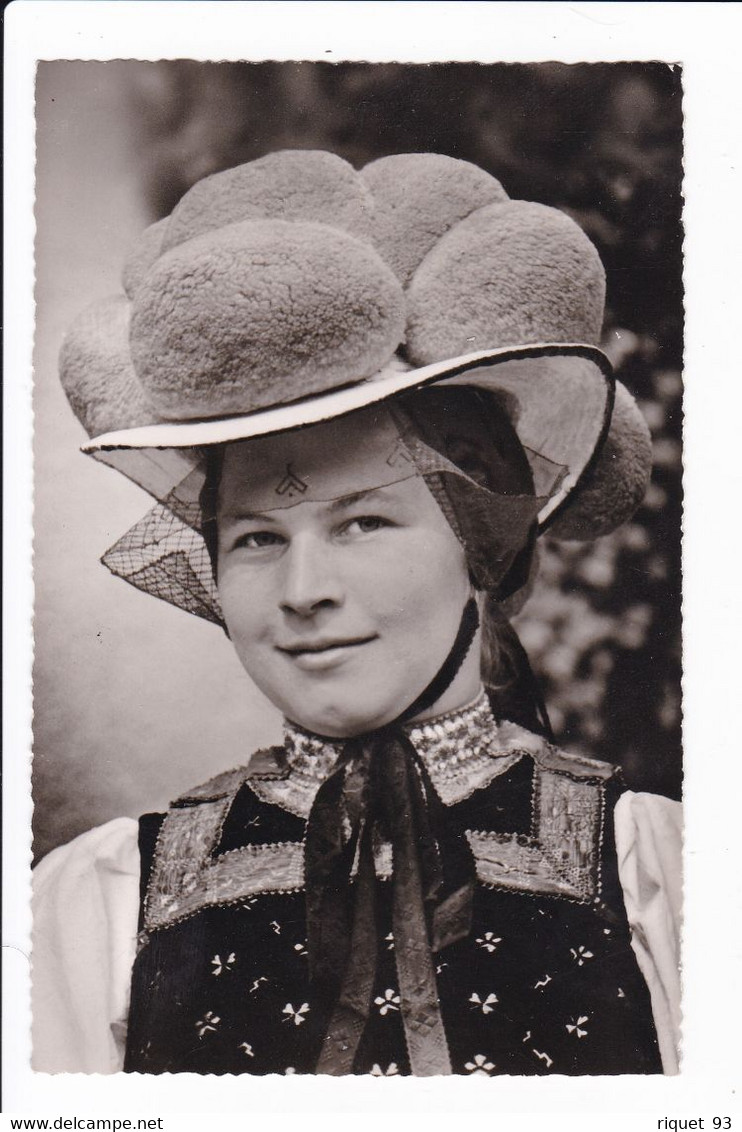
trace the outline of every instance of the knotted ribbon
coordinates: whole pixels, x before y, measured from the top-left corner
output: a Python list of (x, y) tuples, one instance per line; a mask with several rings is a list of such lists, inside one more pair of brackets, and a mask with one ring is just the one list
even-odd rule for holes
[(317, 792), (309, 818), (305, 854), (305, 876), (310, 972), (315, 1000), (330, 1006), (329, 1022), (315, 1071), (336, 1075), (352, 1073), (355, 1056), (369, 1016), (380, 944), (376, 912), (375, 831), (389, 840), (392, 848), (392, 926), (403, 1024), (412, 1075), (451, 1074), (451, 1066), (438, 997), (433, 953), (469, 934), (475, 877), (475, 864), (465, 834), (453, 827), (402, 724), (436, 702), (453, 680), (471, 646), (478, 624), (477, 605), (472, 598), (464, 609), (456, 640), (442, 667), (422, 694), (392, 724), (347, 740), (336, 767)]

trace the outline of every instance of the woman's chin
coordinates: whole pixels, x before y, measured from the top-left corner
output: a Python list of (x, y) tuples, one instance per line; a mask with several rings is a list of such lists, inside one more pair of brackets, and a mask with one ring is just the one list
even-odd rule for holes
[[(288, 674), (283, 667), (278, 673), (252, 665), (248, 673), (263, 693), (291, 722), (312, 733), (334, 739), (345, 739), (382, 727), (394, 721), (417, 695), (416, 685), (424, 686), (429, 677), (426, 672), (413, 681), (378, 680), (378, 674), (365, 669), (361, 673), (347, 664), (331, 671), (305, 672), (293, 668)], [(401, 689), (411, 683), (412, 687), (400, 694)]]
[(391, 723), (404, 709), (405, 705), (390, 705), (376, 709), (366, 706), (363, 712), (357, 711), (357, 705), (351, 710), (342, 706), (330, 705), (324, 707), (286, 704), (283, 712), (290, 720), (306, 730), (333, 739), (345, 739), (377, 729)]

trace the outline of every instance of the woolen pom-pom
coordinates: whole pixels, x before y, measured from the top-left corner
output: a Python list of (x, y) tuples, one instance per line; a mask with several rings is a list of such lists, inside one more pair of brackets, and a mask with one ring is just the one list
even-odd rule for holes
[(635, 401), (625, 386), (617, 381), (615, 404), (607, 437), (596, 463), (564, 511), (548, 529), (549, 535), (559, 539), (589, 541), (609, 533), (628, 520), (642, 501), (650, 479), (652, 462), (652, 449), (649, 429)]
[(113, 429), (135, 427), (150, 423), (154, 417), (153, 409), (135, 373), (130, 354), (128, 337), (130, 304), (123, 296), (116, 296), (93, 304), (80, 314), (67, 331), (60, 353), (60, 377), (71, 407), (89, 436), (95, 436)]
[(129, 299), (133, 299), (144, 277), (161, 253), (163, 240), (169, 221), (168, 216), (152, 224), (145, 229), (133, 246), (124, 264), (122, 272), (122, 282), (124, 291)]
[(367, 237), (373, 205), (371, 195), (359, 175), (348, 162), (329, 152), (305, 150), (284, 150), (207, 177), (195, 184), (182, 198), (171, 214), (163, 243), (164, 252), (202, 233), (242, 221), (265, 218), (326, 223), (361, 238)]
[(482, 207), (445, 234), (420, 264), (407, 290), (409, 318), (407, 336), (408, 355), (413, 364), (424, 365), (469, 352), (518, 344), (559, 342), (597, 343), (601, 331), (605, 290), (604, 272), (596, 249), (575, 222), (554, 208), (531, 202), (512, 201)]
[(381, 255), (405, 286), (419, 264), (442, 235), (454, 225), (484, 205), (507, 200), (508, 196), (498, 181), (482, 169), (468, 162), (432, 152), (389, 155), (369, 163), (361, 172), (362, 178), (371, 191), (375, 205), (372, 224), (372, 238)]
[(248, 412), (275, 404), (290, 388), (292, 400), (370, 376), (390, 359), (404, 335), (404, 298), (398, 281), (371, 246), (327, 225), (260, 220), (230, 225), (189, 240), (161, 256), (141, 283), (134, 302), (130, 338), (135, 369), (161, 415), (175, 420)]

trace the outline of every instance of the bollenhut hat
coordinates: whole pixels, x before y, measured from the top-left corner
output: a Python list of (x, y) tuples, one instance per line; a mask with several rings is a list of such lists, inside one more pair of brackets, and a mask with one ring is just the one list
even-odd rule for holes
[[(89, 307), (69, 329), (60, 356), (61, 379), (71, 405), (90, 437), (83, 450), (125, 474), (154, 496), (158, 505), (103, 558), (114, 573), (195, 613), (221, 623), (216, 591), (203, 538), (202, 491), (210, 446), (318, 424), (432, 386), (469, 386), (497, 394), (531, 463), (538, 510), (528, 521), (558, 538), (590, 540), (625, 522), (643, 497), (652, 463), (648, 429), (629, 392), (613, 380), (610, 364), (599, 348), (606, 280), (596, 249), (576, 223), (556, 208), (509, 198), (497, 179), (470, 163), (435, 154), (400, 154), (378, 159), (358, 172), (336, 155), (315, 151), (282, 151), (203, 179), (187, 192), (170, 215), (144, 231), (123, 269), (123, 293)], [(410, 444), (411, 457), (438, 474), (457, 470), (435, 458), (417, 436)]]

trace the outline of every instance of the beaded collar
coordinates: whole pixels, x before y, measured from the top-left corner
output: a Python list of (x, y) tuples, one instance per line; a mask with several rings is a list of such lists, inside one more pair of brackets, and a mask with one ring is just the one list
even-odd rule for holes
[[(521, 757), (522, 747), (514, 753), (509, 742), (508, 725), (498, 725), (492, 714), (486, 693), (482, 688), (475, 700), (461, 708), (405, 727), (410, 739), (424, 763), (436, 791), (444, 804), (451, 805), (463, 800), (507, 770)], [(343, 746), (342, 740), (333, 741), (313, 734), (287, 721), (284, 730), (284, 744), (289, 771), (287, 777), (277, 780), (251, 780), (251, 787), (262, 801), (276, 804), (300, 817), (307, 817), (317, 791), (338, 760)]]

